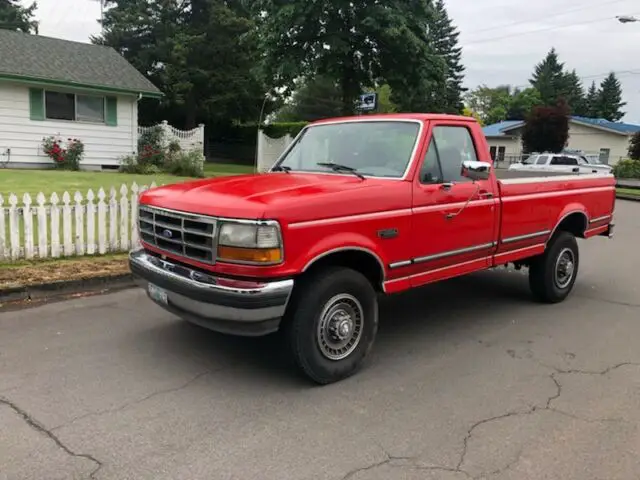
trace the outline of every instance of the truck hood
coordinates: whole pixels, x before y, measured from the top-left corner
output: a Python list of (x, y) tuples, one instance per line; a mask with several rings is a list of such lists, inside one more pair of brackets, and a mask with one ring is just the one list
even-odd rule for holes
[(341, 175), (282, 173), (273, 173), (233, 176), (179, 183), (155, 188), (144, 192), (140, 199), (141, 203), (163, 208), (214, 216), (251, 219), (266, 218), (275, 218), (294, 207), (298, 210), (318, 204), (327, 203), (327, 199), (343, 201), (348, 197), (353, 197), (351, 192), (371, 189), (378, 190), (382, 185), (374, 179), (362, 180), (354, 176)]

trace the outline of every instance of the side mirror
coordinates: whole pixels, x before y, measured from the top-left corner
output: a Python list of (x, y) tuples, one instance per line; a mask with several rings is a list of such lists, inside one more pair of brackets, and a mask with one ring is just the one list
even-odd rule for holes
[(461, 172), (461, 176), (469, 178), (474, 181), (482, 180), (486, 180), (489, 178), (491, 170), (491, 164), (487, 162), (477, 161), (469, 161), (467, 160), (462, 162)]

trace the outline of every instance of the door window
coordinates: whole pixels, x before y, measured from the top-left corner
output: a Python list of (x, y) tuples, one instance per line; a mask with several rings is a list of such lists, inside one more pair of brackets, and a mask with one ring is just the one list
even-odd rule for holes
[(461, 175), (462, 162), (466, 160), (477, 161), (477, 155), (473, 140), (469, 131), (466, 127), (452, 126), (437, 126), (433, 128), (432, 137), (432, 142), (430, 149), (435, 146), (442, 173), (442, 182), (470, 182), (471, 180)]
[(434, 138), (432, 136), (429, 147), (426, 153), (420, 173), (420, 182), (426, 184), (442, 183), (442, 173), (437, 149)]

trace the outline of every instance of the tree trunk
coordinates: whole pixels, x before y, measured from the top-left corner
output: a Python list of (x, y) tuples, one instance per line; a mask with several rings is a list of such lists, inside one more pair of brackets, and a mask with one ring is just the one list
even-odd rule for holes
[(343, 68), (341, 83), (342, 97), (342, 111), (343, 115), (348, 116), (355, 114), (355, 104), (360, 92), (359, 91), (359, 84), (355, 77), (355, 73), (352, 62), (353, 62), (353, 58), (351, 57), (346, 59)]
[(188, 96), (186, 103), (185, 129), (188, 130), (194, 129), (197, 125), (197, 104), (195, 98), (194, 92), (192, 90)]

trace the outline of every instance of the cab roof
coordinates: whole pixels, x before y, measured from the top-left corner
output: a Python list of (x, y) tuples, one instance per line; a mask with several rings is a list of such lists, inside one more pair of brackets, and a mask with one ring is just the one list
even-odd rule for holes
[(346, 121), (355, 121), (359, 120), (363, 121), (372, 120), (399, 120), (424, 121), (451, 120), (471, 122), (477, 122), (474, 118), (466, 116), (445, 114), (429, 113), (395, 113), (391, 114), (373, 114), (328, 118), (312, 122), (309, 125), (313, 125)]

